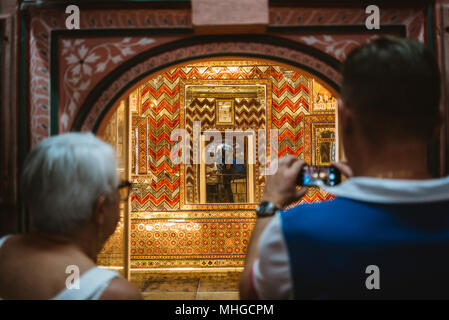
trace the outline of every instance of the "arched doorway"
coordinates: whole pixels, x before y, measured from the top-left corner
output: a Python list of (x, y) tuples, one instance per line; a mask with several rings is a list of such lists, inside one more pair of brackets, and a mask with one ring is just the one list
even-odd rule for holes
[[(119, 170), (122, 179), (129, 179), (133, 184), (129, 203), (122, 204), (122, 220), (118, 229), (108, 242), (99, 257), (99, 264), (120, 270), (134, 278), (150, 272), (168, 272), (172, 270), (230, 271), (238, 273), (242, 268), (250, 234), (255, 221), (254, 208), (261, 199), (265, 178), (261, 173), (261, 164), (257, 159), (254, 166), (250, 164), (249, 158), (259, 158), (259, 149), (254, 148), (260, 138), (243, 137), (241, 145), (243, 167), (239, 175), (229, 177), (229, 183), (223, 183), (223, 175), (216, 166), (201, 163), (174, 164), (169, 155), (177, 142), (169, 139), (175, 129), (184, 129), (193, 137), (195, 120), (201, 124), (201, 131), (214, 130), (222, 133), (229, 129), (237, 132), (277, 130), (277, 146), (266, 144), (266, 149), (276, 148), (279, 155), (292, 154), (312, 164), (325, 165), (337, 158), (339, 153), (336, 125), (336, 102), (339, 95), (334, 88), (320, 78), (300, 68), (273, 60), (248, 57), (228, 56), (189, 61), (163, 69), (144, 78), (122, 95), (99, 123), (97, 133), (116, 148), (119, 158)], [(324, 190), (312, 189), (302, 201), (309, 202), (331, 199)], [(199, 151), (210, 150), (202, 135)], [(229, 197), (222, 197), (227, 192)]]

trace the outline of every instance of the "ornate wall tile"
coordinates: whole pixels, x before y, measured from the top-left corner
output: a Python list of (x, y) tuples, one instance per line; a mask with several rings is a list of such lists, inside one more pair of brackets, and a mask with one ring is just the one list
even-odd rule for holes
[(225, 43), (200, 44), (167, 52), (157, 55), (151, 57), (126, 71), (103, 92), (93, 105), (82, 126), (82, 130), (86, 131), (91, 130), (95, 125), (99, 115), (104, 111), (106, 107), (116, 99), (116, 93), (130, 82), (148, 71), (157, 67), (172, 63), (184, 58), (194, 59), (196, 57), (208, 56), (212, 54), (229, 53), (258, 54), (268, 54), (272, 56), (297, 62), (314, 69), (338, 85), (341, 80), (341, 75), (336, 69), (329, 65), (308, 54), (292, 49), (282, 48), (268, 44), (239, 42), (223, 42)]
[(66, 132), (70, 130), (73, 121), (82, 104), (93, 85), (99, 82), (109, 72), (125, 61), (150, 48), (163, 43), (165, 39), (158, 39), (146, 37), (127, 37), (125, 38), (110, 38), (106, 39), (102, 38), (77, 39), (65, 38), (60, 38), (61, 49), (58, 63), (60, 72), (59, 79), (61, 79), (59, 86), (59, 132)]
[(146, 220), (133, 220), (131, 226), (131, 255), (132, 267), (141, 268), (190, 267), (243, 267), (250, 235), (255, 225), (255, 219), (198, 219), (194, 218), (186, 220), (160, 220), (156, 219)]
[[(365, 21), (368, 15), (365, 12), (366, 5), (360, 5), (360, 7), (351, 7), (346, 8), (338, 6), (326, 8), (288, 7), (274, 7), (270, 8), (270, 26), (326, 26), (330, 27), (345, 26), (365, 26)], [(426, 21), (426, 5), (417, 6), (408, 8), (381, 8), (380, 13), (380, 25), (394, 25), (405, 26), (407, 33), (407, 37), (414, 38), (424, 42), (424, 36)], [(353, 36), (347, 37), (352, 38)]]
[[(47, 7), (49, 8), (29, 8), (29, 35), (28, 52), (30, 59), (28, 72), (30, 81), (29, 94), (31, 120), (30, 125), (31, 145), (35, 144), (50, 134), (50, 65), (52, 64), (50, 51), (52, 32), (57, 30), (61, 31), (65, 30), (65, 8)], [(94, 35), (104, 29), (157, 28), (191, 28), (190, 9), (174, 9), (170, 10), (152, 9), (117, 10), (99, 10), (85, 9), (80, 16), (80, 28), (83, 30), (90, 29)], [(63, 108), (60, 114), (60, 128), (64, 131), (69, 130), (76, 112), (72, 110), (82, 104), (86, 94), (101, 80), (102, 76), (98, 76), (85, 82), (78, 83), (83, 95), (77, 95), (76, 90), (70, 90), (76, 77), (67, 76), (73, 81), (61, 83), (68, 87), (59, 91), (67, 95), (67, 100), (59, 106)], [(136, 45), (141, 39), (134, 41), (134, 53), (128, 52), (120, 61), (116, 54), (112, 55), (102, 71), (102, 64), (106, 61), (98, 61), (100, 67), (94, 66), (92, 73), (101, 72), (103, 76), (117, 66), (140, 52), (146, 50), (151, 46), (140, 43), (140, 48), (136, 49)], [(104, 37), (99, 42), (111, 48), (118, 45), (123, 41), (127, 41), (127, 37), (122, 37), (118, 40), (111, 40), (116, 43), (105, 44), (111, 41), (108, 37)], [(161, 37), (152, 44), (156, 46), (171, 40), (167, 37)], [(82, 40), (89, 42), (91, 37), (74, 37), (71, 41)], [(89, 71), (89, 67), (83, 67), (84, 73)], [(62, 61), (61, 66), (68, 61)], [(76, 102), (74, 96), (79, 96)], [(91, 46), (90, 51), (95, 49)]]

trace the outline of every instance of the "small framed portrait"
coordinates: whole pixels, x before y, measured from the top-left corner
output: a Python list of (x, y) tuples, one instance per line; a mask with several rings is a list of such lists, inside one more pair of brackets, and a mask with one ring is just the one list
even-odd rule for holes
[(225, 99), (217, 99), (216, 102), (216, 125), (233, 125), (234, 123), (234, 100), (229, 99), (223, 100)]

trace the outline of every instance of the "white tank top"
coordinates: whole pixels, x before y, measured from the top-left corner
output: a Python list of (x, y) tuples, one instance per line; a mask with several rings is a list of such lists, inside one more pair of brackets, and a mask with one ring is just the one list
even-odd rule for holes
[[(117, 272), (99, 267), (93, 267), (81, 275), (79, 279), (79, 289), (70, 289), (66, 288), (53, 298), (53, 300), (98, 300), (101, 296), (109, 284), (112, 279), (120, 276)], [(11, 235), (8, 235), (0, 238), (0, 249), (3, 244)]]

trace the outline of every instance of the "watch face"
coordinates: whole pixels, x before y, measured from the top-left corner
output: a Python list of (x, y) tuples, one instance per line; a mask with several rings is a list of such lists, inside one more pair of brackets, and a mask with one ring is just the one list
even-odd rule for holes
[(278, 209), (276, 207), (273, 203), (266, 201), (264, 201), (260, 203), (256, 210), (256, 212), (257, 216), (261, 217), (265, 217), (274, 215)]

